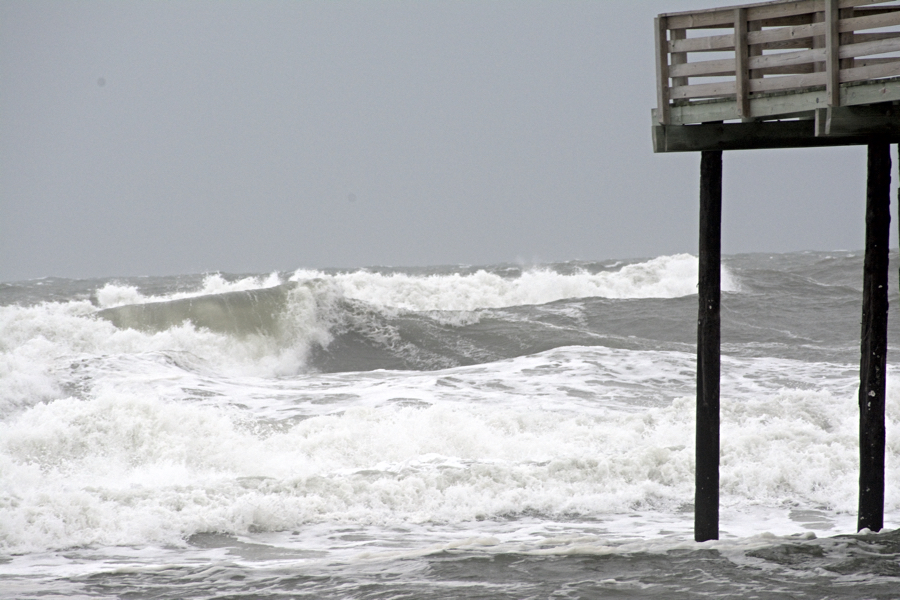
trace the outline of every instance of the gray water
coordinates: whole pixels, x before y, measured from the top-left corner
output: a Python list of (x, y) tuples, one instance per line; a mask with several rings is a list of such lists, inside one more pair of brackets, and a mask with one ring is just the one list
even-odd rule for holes
[[(725, 256), (726, 288), (722, 301), (723, 437), (721, 541), (692, 542), (692, 406), (696, 330), (695, 259), (686, 257), (523, 266), (508, 265), (82, 280), (53, 279), (0, 283), (0, 598), (697, 598), (900, 598), (900, 442), (894, 433), (900, 417), (900, 388), (894, 380), (899, 320), (890, 319), (886, 530), (855, 534), (855, 414), (862, 262), (859, 252)], [(897, 255), (892, 254), (891, 305), (898, 306)]]

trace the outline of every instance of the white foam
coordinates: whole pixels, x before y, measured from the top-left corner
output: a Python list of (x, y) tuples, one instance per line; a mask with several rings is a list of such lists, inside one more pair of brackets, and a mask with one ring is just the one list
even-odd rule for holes
[[(0, 426), (0, 545), (7, 553), (84, 545), (174, 543), (195, 532), (285, 531), (317, 524), (363, 527), (418, 523), (425, 527), (493, 520), (527, 511), (553, 518), (637, 522), (649, 532), (687, 519), (682, 507), (693, 498), (693, 399), (686, 397), (641, 407), (569, 394), (587, 381), (602, 389), (603, 373), (623, 373), (627, 383), (669, 378), (676, 387), (693, 358), (673, 352), (654, 366), (653, 353), (591, 348), (566, 348), (520, 359), (430, 373), (307, 375), (295, 381), (258, 382), (255, 398), (232, 397), (228, 389), (252, 389), (247, 378), (229, 388), (199, 374), (160, 370), (153, 378), (122, 375), (105, 379), (87, 399), (66, 398), (30, 407)], [(823, 379), (816, 390), (740, 385), (744, 373), (769, 374), (761, 380), (786, 379), (795, 363), (743, 358), (723, 365), (723, 391), (734, 382), (736, 391), (722, 393), (722, 504), (733, 531), (742, 532), (740, 514), (768, 514), (768, 525), (790, 522), (771, 517), (801, 507), (819, 510), (825, 523), (856, 510), (856, 401), (844, 378)], [(889, 378), (887, 487), (900, 487), (897, 429), (900, 413), (897, 380)], [(209, 393), (204, 400), (186, 400), (184, 387), (200, 383)], [(900, 499), (887, 497), (888, 516), (900, 512)], [(258, 417), (267, 413), (286, 417), (270, 424)]]
[(247, 277), (229, 282), (220, 273), (214, 273), (205, 276), (201, 285), (197, 290), (181, 291), (160, 296), (148, 296), (141, 294), (136, 286), (110, 282), (106, 284), (95, 293), (98, 304), (101, 308), (108, 308), (132, 304), (138, 304), (191, 298), (214, 294), (261, 289), (273, 287), (282, 283), (280, 276), (276, 273), (255, 277)]
[[(379, 306), (418, 311), (469, 311), (486, 308), (497, 308), (533, 304), (542, 304), (568, 298), (598, 297), (611, 298), (670, 298), (696, 294), (698, 258), (685, 254), (659, 257), (645, 262), (623, 266), (618, 271), (586, 272), (562, 274), (549, 269), (536, 269), (523, 272), (519, 277), (511, 278), (481, 270), (469, 275), (458, 274), (419, 276), (397, 273), (387, 275), (365, 271), (329, 275), (316, 271), (297, 271), (291, 279), (297, 281), (316, 279), (332, 280), (338, 284), (344, 296)], [(723, 268), (722, 285), (724, 291), (738, 291), (737, 281)]]

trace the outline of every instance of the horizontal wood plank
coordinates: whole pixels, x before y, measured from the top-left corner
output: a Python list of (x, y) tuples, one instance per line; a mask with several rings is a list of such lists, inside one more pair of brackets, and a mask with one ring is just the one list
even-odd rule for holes
[(886, 39), (891, 39), (900, 38), (900, 31), (895, 31), (893, 32), (867, 33), (854, 33), (853, 38), (853, 43), (858, 43), (874, 41)]
[(880, 40), (843, 45), (839, 47), (839, 52), (840, 58), (849, 58), (894, 52), (900, 51), (900, 38), (889, 38)]
[(897, 57), (890, 58), (878, 57), (868, 57), (866, 58), (861, 58), (855, 59), (853, 67), (855, 68), (881, 64), (894, 63), (898, 61)]
[(849, 18), (840, 20), (839, 25), (839, 31), (842, 32), (860, 31), (870, 29), (900, 25), (900, 5), (894, 10), (887, 12), (865, 16), (856, 16)]
[(898, 76), (900, 76), (900, 58), (888, 62), (878, 63), (860, 67), (856, 67), (840, 70), (841, 83), (845, 83)]
[(735, 59), (725, 59), (670, 65), (669, 70), (671, 77), (687, 77), (710, 76), (734, 74), (735, 70)]
[(674, 87), (670, 88), (670, 98), (675, 99), (708, 98), (713, 97), (727, 96), (735, 94), (735, 81), (722, 82)]
[(769, 67), (776, 67), (821, 62), (826, 59), (826, 55), (825, 48), (817, 48), (815, 49), (805, 50), (764, 55), (751, 57), (749, 64), (750, 69), (761, 69)]
[(679, 40), (672, 40), (668, 42), (669, 53), (680, 52), (700, 52), (730, 50), (734, 50), (734, 38), (733, 34), (723, 34), (719, 35), (690, 38)]
[[(824, 10), (821, 0), (800, 0), (793, 2), (785, 2), (781, 0), (770, 2), (684, 12), (664, 13), (667, 18), (671, 29), (686, 29), (724, 27), (733, 26), (733, 9), (738, 8), (747, 8), (748, 21), (769, 21), (767, 26), (776, 25), (778, 19), (783, 19), (807, 15)], [(891, 0), (840, 0), (839, 7), (843, 9), (881, 4)]]
[(800, 89), (814, 86), (825, 85), (826, 81), (826, 73), (823, 71), (811, 73), (787, 76), (751, 80), (750, 85), (750, 89), (751, 93), (756, 93), (780, 91), (795, 89)]

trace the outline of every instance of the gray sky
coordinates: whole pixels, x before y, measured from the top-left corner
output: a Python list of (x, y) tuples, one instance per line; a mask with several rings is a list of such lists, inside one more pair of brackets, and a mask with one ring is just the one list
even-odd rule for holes
[[(726, 1), (480, 2), (134, 2), (0, 1), (0, 281), (50, 276), (77, 277), (204, 272), (259, 272), (306, 267), (521, 262), (638, 257), (696, 251), (699, 154), (653, 155), (650, 140), (650, 109), (655, 103), (652, 22), (656, 13), (730, 4)], [(863, 247), (866, 151), (861, 148), (732, 152), (725, 155), (723, 252), (854, 249)]]

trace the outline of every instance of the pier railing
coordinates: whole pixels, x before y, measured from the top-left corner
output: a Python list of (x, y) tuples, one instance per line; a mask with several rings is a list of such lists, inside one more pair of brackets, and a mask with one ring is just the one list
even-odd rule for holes
[(657, 80), (657, 106), (654, 117), (661, 126), (736, 120), (744, 121), (808, 116), (813, 110), (900, 100), (900, 3), (895, 0), (779, 0), (779, 1), (697, 11), (661, 14), (656, 18)]

